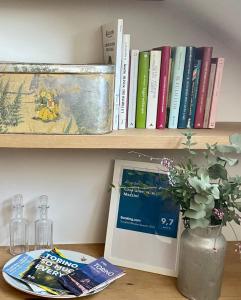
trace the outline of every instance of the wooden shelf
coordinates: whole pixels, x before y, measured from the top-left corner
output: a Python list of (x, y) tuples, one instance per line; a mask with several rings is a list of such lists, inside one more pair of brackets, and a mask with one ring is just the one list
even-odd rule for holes
[[(0, 148), (67, 148), (90, 149), (182, 149), (184, 138), (181, 133), (187, 130), (177, 129), (154, 130), (144, 129), (128, 129), (115, 131), (109, 134), (101, 135), (41, 135), (19, 134), (0, 134)], [(223, 144), (227, 144), (229, 141), (229, 136), (233, 133), (241, 132), (241, 123), (219, 123), (215, 129), (198, 129), (192, 131), (196, 134), (195, 135), (193, 140), (197, 143), (194, 148), (199, 149), (204, 149), (207, 142), (210, 144), (217, 142)]]
[[(118, 300), (131, 300), (135, 299), (142, 300), (161, 300), (159, 299), (168, 300), (182, 300), (186, 299), (180, 294), (176, 288), (176, 278), (145, 272), (125, 268), (126, 274), (125, 276), (119, 279), (103, 291), (93, 296), (93, 299), (98, 300), (107, 300), (111, 299)], [(220, 300), (241, 300), (241, 272), (239, 255), (234, 252), (234, 243), (229, 243), (227, 254)], [(10, 300), (19, 299), (34, 299), (32, 295), (29, 295), (19, 291), (8, 285), (1, 276), (0, 281), (0, 299), (6, 299)], [(61, 249), (67, 249), (82, 252), (97, 257), (103, 256), (103, 250), (104, 246), (101, 244), (88, 244), (86, 245), (65, 245), (57, 246)], [(6, 247), (0, 247), (0, 265), (2, 269), (5, 262), (11, 257)], [(88, 297), (88, 299), (92, 299), (92, 297)]]

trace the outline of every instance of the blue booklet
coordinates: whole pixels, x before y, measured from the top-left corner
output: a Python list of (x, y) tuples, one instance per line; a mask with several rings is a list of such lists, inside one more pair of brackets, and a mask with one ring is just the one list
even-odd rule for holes
[(21, 280), (22, 278), (23, 273), (27, 270), (29, 266), (34, 260), (34, 258), (27, 254), (22, 254), (13, 262), (5, 267), (4, 266), (3, 272), (4, 272), (13, 277), (17, 279)]
[(33, 291), (38, 293), (39, 294), (44, 294), (44, 293), (43, 289), (42, 289), (36, 285), (25, 281), (26, 280), (22, 279), (23, 274), (27, 271), (30, 265), (34, 262), (34, 258), (30, 255), (23, 253), (25, 254), (22, 254), (13, 262), (5, 267), (4, 266), (3, 272), (4, 272), (10, 276), (24, 283)]
[(63, 276), (58, 279), (61, 284), (72, 293), (78, 296), (84, 294), (88, 294), (98, 289), (107, 285), (118, 278), (119, 278), (125, 274), (121, 269), (113, 265), (103, 258), (100, 258), (89, 264), (69, 274)]

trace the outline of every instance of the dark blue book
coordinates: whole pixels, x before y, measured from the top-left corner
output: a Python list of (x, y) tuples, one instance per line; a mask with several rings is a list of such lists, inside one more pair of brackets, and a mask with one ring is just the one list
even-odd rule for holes
[(68, 290), (72, 293), (78, 296), (91, 293), (99, 288), (104, 287), (113, 281), (120, 277), (124, 275), (123, 271), (117, 267), (113, 265), (103, 258), (100, 258), (85, 266), (67, 275), (62, 276), (58, 279), (61, 284)]
[(195, 59), (193, 71), (192, 86), (191, 100), (190, 105), (188, 121), (187, 127), (190, 128), (194, 128), (195, 115), (196, 111), (197, 102), (198, 94), (199, 83), (201, 66), (201, 60), (199, 59)]
[(182, 88), (180, 104), (178, 122), (178, 128), (187, 128), (189, 112), (190, 108), (191, 97), (192, 87), (192, 82), (193, 72), (195, 57), (196, 48), (194, 47), (186, 47), (186, 52), (184, 69), (183, 76)]

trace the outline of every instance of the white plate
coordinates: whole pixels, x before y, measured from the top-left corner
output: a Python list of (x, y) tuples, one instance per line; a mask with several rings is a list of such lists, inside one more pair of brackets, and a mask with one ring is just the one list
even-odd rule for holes
[[(68, 298), (74, 298), (86, 296), (88, 295), (79, 296), (72, 295), (53, 295), (46, 292), (46, 293), (42, 294), (34, 292), (26, 285), (15, 279), (10, 276), (4, 272), (2, 272), (3, 276), (3, 277), (8, 284), (13, 287), (23, 292), (37, 296), (48, 298), (59, 298), (63, 299)], [(93, 257), (82, 253), (68, 250), (61, 250), (60, 248), (61, 253), (69, 259), (80, 263), (84, 263), (88, 264), (97, 259)], [(30, 255), (35, 259), (38, 258), (45, 250), (37, 250), (28, 252), (26, 253)], [(3, 269), (7, 266), (15, 261), (19, 256), (19, 255), (12, 258), (4, 265)], [(91, 294), (97, 293), (104, 289), (107, 285), (103, 287), (99, 289), (98, 289), (94, 292)]]

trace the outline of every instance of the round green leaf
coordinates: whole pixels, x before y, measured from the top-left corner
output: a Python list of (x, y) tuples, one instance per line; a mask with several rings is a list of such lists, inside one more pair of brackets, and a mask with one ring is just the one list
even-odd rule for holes
[(201, 195), (199, 194), (195, 194), (194, 197), (194, 201), (198, 204), (204, 204), (209, 201), (209, 200), (208, 196)]
[(186, 210), (184, 214), (184, 216), (192, 219), (200, 219), (206, 216), (206, 212), (203, 210), (199, 211), (195, 211), (190, 209), (191, 210)]
[(190, 209), (193, 210), (197, 211), (204, 210), (205, 210), (205, 204), (201, 203), (198, 203), (193, 200), (191, 200), (190, 203)]
[(210, 178), (214, 179), (218, 179), (220, 178), (226, 180), (227, 180), (227, 170), (222, 165), (218, 164), (215, 164), (208, 168)]
[(240, 149), (241, 150), (239, 146), (234, 144), (230, 145), (217, 145), (216, 148), (218, 152), (225, 153), (240, 153)]

